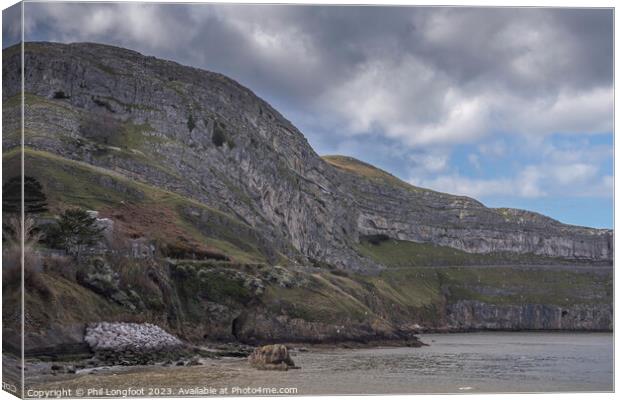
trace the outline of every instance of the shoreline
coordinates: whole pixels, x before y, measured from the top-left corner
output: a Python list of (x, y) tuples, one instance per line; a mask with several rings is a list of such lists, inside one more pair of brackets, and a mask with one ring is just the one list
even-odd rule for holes
[[(187, 342), (186, 353), (205, 354), (210, 352), (213, 356), (236, 357), (243, 357), (239, 355), (230, 355), (244, 352), (248, 353), (254, 348), (271, 344), (282, 344), (292, 349), (347, 349), (393, 347), (406, 347), (417, 348), (430, 345), (420, 340), (420, 336), (429, 334), (438, 335), (445, 335), (477, 333), (561, 333), (572, 334), (607, 333), (613, 334), (614, 330), (582, 329), (578, 330), (564, 329), (468, 329), (443, 328), (422, 328), (406, 338), (345, 340), (339, 341), (332, 340), (318, 341), (299, 341), (293, 340), (248, 342), (236, 341), (208, 341), (196, 344)], [(78, 353), (38, 354), (26, 354), (26, 359), (46, 361), (55, 360), (59, 361), (87, 359), (97, 355), (96, 350)], [(21, 352), (15, 353), (9, 343), (3, 342), (4, 354), (14, 357), (19, 357)]]
[[(446, 336), (464, 334), (483, 334), (487, 333), (508, 334), (512, 333), (535, 334), (574, 334), (578, 335), (597, 334), (613, 334), (614, 330), (559, 330), (547, 329), (543, 330), (465, 329), (460, 330), (448, 329), (428, 329), (417, 333), (409, 339), (382, 339), (353, 341), (355, 340), (313, 342), (303, 341), (265, 341), (257, 345), (240, 342), (232, 342), (216, 341), (197, 344), (188, 344), (184, 351), (179, 353), (173, 352), (162, 352), (162, 354), (171, 354), (170, 360), (188, 360), (195, 356), (215, 360), (223, 358), (234, 359), (246, 359), (253, 349), (268, 344), (283, 344), (292, 351), (301, 353), (318, 350), (346, 350), (384, 348), (419, 348), (432, 345), (423, 341), (421, 336), (428, 335), (437, 335)], [(91, 352), (39, 355), (26, 355), (25, 360), (32, 363), (80, 363), (100, 356), (105, 353)], [(21, 356), (10, 351), (5, 351), (2, 355), (17, 359)], [(130, 366), (146, 366), (160, 364), (160, 360), (153, 363), (135, 363)], [(100, 366), (110, 366), (108, 363)]]
[(570, 334), (599, 334), (603, 333), (613, 334), (614, 330), (558, 330), (550, 329), (538, 330), (532, 329), (528, 330), (486, 329), (464, 329), (460, 330), (448, 329), (429, 329), (415, 334), (416, 340), (423, 344), (420, 346), (415, 346), (408, 344), (407, 340), (399, 339), (393, 339), (366, 341), (316, 342), (304, 342), (290, 341), (278, 342), (294, 349), (298, 348), (317, 349), (357, 349), (380, 348), (405, 347), (418, 348), (416, 347), (431, 346), (427, 343), (424, 343), (419, 336), (428, 335), (455, 335), (459, 334), (510, 333)]
[[(499, 351), (506, 345), (521, 343), (523, 353), (515, 353), (513, 347), (511, 361), (520, 368), (522, 363), (530, 363), (529, 359), (523, 360), (521, 354), (527, 354), (531, 346), (522, 347), (524, 343), (539, 343), (539, 339), (533, 337), (527, 338), (529, 333), (551, 334), (542, 342), (554, 347), (558, 341), (552, 337), (560, 333), (564, 333), (576, 340), (590, 342), (600, 335), (604, 342), (608, 342), (610, 333), (586, 332), (579, 333), (593, 333), (593, 339), (586, 339), (586, 335), (574, 335), (578, 332), (552, 332), (548, 331), (524, 332), (505, 331), (500, 333), (515, 334), (517, 339), (505, 336), (496, 331), (480, 333), (496, 339), (482, 342), (476, 337), (467, 338), (468, 333), (461, 333), (461, 339), (450, 339), (452, 335), (428, 334), (428, 346), (420, 349), (402, 348), (393, 341), (376, 346), (361, 346), (349, 348), (340, 346), (316, 345), (305, 345), (303, 350), (294, 343), (287, 343), (291, 348), (291, 357), (302, 369), (284, 372), (256, 370), (244, 357), (200, 358), (196, 364), (186, 365), (161, 365), (109, 366), (79, 370), (74, 373), (50, 373), (49, 368), (52, 363), (26, 362), (26, 388), (36, 390), (71, 389), (95, 387), (117, 389), (161, 386), (171, 388), (175, 392), (201, 386), (224, 387), (260, 387), (264, 385), (280, 387), (300, 386), (300, 394), (328, 394), (332, 391), (342, 393), (344, 389), (353, 390), (355, 382), (366, 382), (365, 377), (368, 373), (369, 385), (380, 382), (384, 373), (393, 374), (383, 369), (384, 363), (407, 359), (399, 373), (404, 374), (411, 368), (422, 368), (426, 365), (435, 365), (438, 357), (444, 357), (441, 364), (448, 374), (455, 367), (452, 361), (454, 352), (465, 355), (464, 361), (470, 358), (467, 354), (474, 354), (472, 360), (478, 363), (479, 357)], [(483, 381), (477, 380), (462, 382), (462, 377), (457, 386), (445, 388), (456, 391), (463, 387), (472, 387), (484, 391)], [(423, 391), (434, 391), (435, 382), (447, 384), (441, 372), (433, 375), (433, 379)], [(326, 385), (310, 383), (314, 377)], [(382, 360), (377, 364), (369, 360)], [(497, 384), (496, 379), (488, 384)], [(380, 390), (390, 390), (388, 386)], [(403, 381), (400, 386), (408, 385)], [(521, 385), (511, 381), (512, 385)]]

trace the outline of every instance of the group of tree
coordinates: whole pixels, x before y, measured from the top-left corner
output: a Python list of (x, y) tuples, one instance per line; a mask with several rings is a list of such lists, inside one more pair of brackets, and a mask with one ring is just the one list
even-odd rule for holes
[[(39, 240), (54, 248), (65, 249), (67, 253), (79, 256), (82, 250), (97, 243), (102, 237), (103, 228), (98, 225), (95, 217), (91, 216), (87, 211), (79, 208), (70, 208), (62, 211), (54, 223), (44, 225), (39, 231)], [(2, 204), (3, 212), (8, 215), (13, 215), (13, 219), (20, 215), (23, 204), (24, 217), (31, 221), (36, 214), (42, 214), (49, 211), (47, 199), (41, 184), (36, 178), (29, 176), (23, 176), (23, 186), (21, 176), (17, 176), (8, 180), (3, 186), (3, 200)], [(14, 239), (22, 240), (17, 236), (21, 236), (20, 231), (15, 229), (12, 225), (6, 224), (3, 228), (5, 235)]]

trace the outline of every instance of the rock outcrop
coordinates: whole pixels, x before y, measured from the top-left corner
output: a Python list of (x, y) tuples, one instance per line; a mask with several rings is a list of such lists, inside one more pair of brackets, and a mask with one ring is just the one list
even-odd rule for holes
[[(111, 246), (65, 277), (43, 270), (47, 297), (30, 290), (26, 299), (26, 354), (40, 355), (94, 351), (111, 362), (152, 362), (155, 355), (184, 350), (178, 336), (187, 342), (215, 341), (259, 343), (405, 340), (419, 346), (414, 334), (419, 330), (533, 329), (609, 330), (612, 322), (613, 231), (566, 225), (538, 214), (521, 210), (488, 208), (476, 200), (415, 187), (363, 162), (342, 156), (319, 157), (296, 128), (267, 103), (236, 82), (224, 76), (101, 44), (25, 43), (25, 150), (20, 154), (21, 56), (17, 46), (3, 50), (3, 142), (5, 171), (20, 171), (23, 154), (27, 173), (40, 181), (55, 207), (74, 206), (98, 210), (119, 250)], [(15, 313), (4, 342), (19, 353), (19, 313)], [(93, 323), (143, 313), (154, 325)], [(120, 274), (113, 255), (131, 254), (134, 274)], [(514, 259), (519, 265), (580, 266), (582, 270), (521, 269), (511, 266)], [(4, 296), (6, 310), (19, 310), (21, 296)], [(464, 265), (462, 252), (484, 255)], [(501, 258), (503, 267), (474, 269), (478, 265), (488, 267)], [(425, 263), (409, 269), (412, 256)], [(440, 265), (438, 254), (450, 263)]]
[[(53, 359), (64, 356), (75, 357), (85, 356), (89, 355), (91, 351), (88, 345), (84, 340), (85, 325), (80, 323), (68, 323), (65, 321), (51, 324), (48, 328), (41, 331), (31, 329), (26, 331), (24, 338), (24, 352), (27, 357), (51, 358)], [(14, 353), (19, 354), (21, 346), (21, 331), (16, 331), (4, 328), (3, 331), (3, 345), (10, 351)]]
[(565, 307), (547, 304), (489, 304), (481, 301), (461, 300), (448, 306), (446, 315), (449, 328), (453, 330), (558, 330), (581, 331), (611, 331), (613, 327), (613, 312), (611, 304), (578, 304)]
[[(272, 264), (284, 255), (289, 261), (303, 263), (325, 263), (349, 270), (378, 270), (382, 265), (358, 254), (355, 248), (360, 235), (383, 234), (398, 239), (439, 244), (471, 252), (485, 253), (503, 251), (580, 260), (610, 261), (612, 257), (612, 232), (565, 225), (537, 214), (519, 210), (487, 208), (473, 199), (445, 194), (414, 187), (358, 161), (331, 158), (325, 161), (316, 154), (299, 131), (272, 107), (240, 84), (222, 75), (144, 56), (134, 51), (92, 43), (63, 44), (47, 43), (26, 43), (24, 53), (26, 102), (25, 114), (26, 146), (91, 165), (186, 197), (221, 213), (207, 213), (196, 207), (182, 209), (190, 222), (204, 234), (231, 241), (242, 238), (238, 245), (251, 241), (255, 249)], [(4, 101), (7, 107), (3, 145), (6, 150), (18, 144), (19, 119), (11, 119), (10, 101), (20, 92), (19, 65), (20, 55), (16, 48), (4, 49)], [(100, 181), (129, 196), (142, 195), (109, 179)], [(225, 238), (215, 226), (228, 228)], [(360, 169), (373, 172), (370, 176), (358, 173)]]
[(409, 332), (410, 335), (403, 335), (395, 330), (393, 326), (385, 321), (375, 320), (370, 320), (362, 322), (342, 321), (338, 323), (331, 322), (309, 321), (302, 318), (292, 318), (286, 315), (274, 315), (264, 312), (258, 313), (253, 311), (244, 313), (238, 318), (236, 335), (238, 339), (248, 343), (302, 342), (315, 343), (363, 342), (404, 340), (410, 337), (414, 343), (417, 339), (413, 337), (413, 332)]
[(358, 212), (357, 224), (360, 235), (384, 235), (391, 238), (416, 242), (424, 242), (451, 247), (473, 253), (509, 252), (534, 254), (541, 256), (591, 260), (610, 260), (613, 256), (613, 236), (610, 230), (586, 228), (566, 225), (537, 213), (508, 208), (492, 209), (471, 198), (446, 194), (412, 186), (379, 169), (349, 157), (329, 156), (324, 158), (341, 173), (343, 182), (348, 192), (353, 193)]
[(97, 352), (107, 351), (118, 352), (130, 351), (143, 353), (150, 352), (164, 352), (178, 349), (184, 346), (182, 341), (155, 325), (146, 323), (145, 324), (129, 323), (115, 323), (102, 322), (98, 323), (90, 324), (85, 329), (84, 340), (90, 347), (92, 351)]
[(290, 356), (288, 349), (285, 345), (279, 344), (275, 344), (271, 345), (268, 345), (256, 348), (248, 358), (249, 364), (258, 369), (265, 370), (273, 370), (286, 371), (292, 368), (296, 368), (294, 363)]

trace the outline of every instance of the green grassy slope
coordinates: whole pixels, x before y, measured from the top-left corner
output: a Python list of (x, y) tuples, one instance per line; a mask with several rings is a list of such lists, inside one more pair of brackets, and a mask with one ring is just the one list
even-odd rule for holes
[(564, 264), (569, 262), (559, 258), (543, 257), (530, 254), (520, 254), (505, 252), (489, 253), (485, 254), (469, 253), (453, 248), (425, 243), (419, 243), (408, 241), (389, 239), (377, 242), (362, 238), (357, 248), (361, 254), (388, 267), (449, 266), (488, 265), (525, 264)]
[[(25, 153), (26, 175), (34, 176), (42, 182), (52, 212), (57, 213), (65, 207), (79, 207), (100, 211), (102, 215), (118, 219), (134, 233), (141, 233), (162, 244), (172, 244), (179, 240), (198, 246), (202, 245), (225, 254), (238, 262), (265, 262), (265, 257), (254, 236), (246, 233), (253, 231), (250, 227), (232, 217), (192, 200), (171, 192), (129, 179), (118, 173), (82, 162), (66, 159), (50, 153), (26, 148)], [(206, 235), (186, 213), (188, 209), (194, 209), (211, 216), (211, 220), (224, 221)], [(18, 171), (17, 165), (20, 161), (19, 148), (3, 154), (4, 171)]]
[(594, 266), (591, 272), (583, 271), (577, 272), (569, 269), (555, 270), (534, 267), (525, 269), (505, 267), (467, 268), (454, 267), (445, 269), (438, 269), (432, 272), (437, 274), (443, 287), (449, 288), (447, 295), (448, 301), (465, 300), (476, 300), (492, 304), (550, 304), (567, 307), (578, 304), (611, 304), (613, 300), (613, 283), (610, 269), (605, 273), (598, 272)]
[(310, 275), (308, 284), (302, 287), (286, 288), (271, 286), (266, 290), (263, 300), (273, 312), (322, 323), (337, 323), (345, 321), (381, 321), (400, 324), (405, 324), (414, 322), (429, 326), (441, 326), (444, 304), (464, 300), (476, 300), (491, 304), (544, 304), (568, 307), (580, 304), (610, 304), (613, 296), (611, 273), (592, 272), (506, 267), (415, 267), (403, 269), (395, 268), (386, 270), (376, 276), (352, 275), (343, 276), (327, 272)]

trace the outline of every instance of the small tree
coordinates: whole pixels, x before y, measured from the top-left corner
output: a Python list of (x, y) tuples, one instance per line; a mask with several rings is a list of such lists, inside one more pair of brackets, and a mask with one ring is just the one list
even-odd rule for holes
[(48, 234), (58, 246), (66, 250), (69, 254), (73, 254), (79, 257), (80, 253), (84, 246), (95, 245), (102, 237), (102, 232), (104, 228), (97, 226), (96, 218), (91, 216), (87, 211), (77, 208), (65, 210), (61, 215), (56, 225), (51, 228)]
[[(40, 183), (36, 178), (29, 176), (24, 176), (24, 213), (41, 213), (47, 211), (47, 200)], [(21, 209), (22, 186), (21, 176), (15, 176), (7, 181), (3, 186), (3, 211), (10, 213), (19, 213)]]

